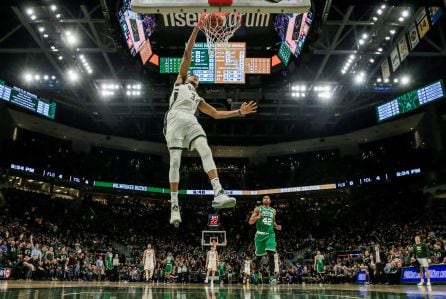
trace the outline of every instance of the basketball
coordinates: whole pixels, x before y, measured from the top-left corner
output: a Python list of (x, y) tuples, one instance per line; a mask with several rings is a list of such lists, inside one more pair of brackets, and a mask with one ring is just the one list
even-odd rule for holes
[(205, 22), (206, 26), (211, 30), (216, 31), (221, 30), (219, 29), (223, 28), (225, 21), (225, 16), (216, 14), (210, 14), (206, 16)]

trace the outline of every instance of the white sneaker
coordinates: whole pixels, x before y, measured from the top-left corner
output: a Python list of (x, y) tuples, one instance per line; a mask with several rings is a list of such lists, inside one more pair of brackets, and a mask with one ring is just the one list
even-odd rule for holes
[(180, 212), (179, 205), (172, 205), (171, 210), (170, 224), (174, 225), (177, 229), (178, 228), (180, 223), (182, 222)]
[(222, 190), (217, 194), (219, 195), (215, 196), (213, 201), (212, 202), (212, 208), (217, 209), (231, 208), (235, 206), (236, 204), (236, 199), (232, 197), (230, 197), (224, 193), (224, 190)]
[(418, 286), (423, 286), (424, 285), (424, 281), (420, 281), (417, 285)]
[(206, 278), (204, 282), (206, 285), (208, 282), (208, 278)]
[(431, 282), (429, 280), (426, 284), (426, 286), (431, 286)]

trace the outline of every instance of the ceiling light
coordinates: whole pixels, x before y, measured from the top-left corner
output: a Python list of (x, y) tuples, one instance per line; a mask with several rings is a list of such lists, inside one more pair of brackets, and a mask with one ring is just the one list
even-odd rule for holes
[(352, 59), (353, 59), (357, 56), (355, 54), (351, 54), (349, 58)]
[(403, 85), (407, 85), (410, 81), (410, 78), (406, 75), (405, 75), (401, 77), (401, 82)]
[(378, 48), (378, 52), (382, 52), (383, 50), (383, 48)]
[(377, 11), (378, 15), (381, 15), (383, 13), (382, 9), (378, 9)]
[(29, 82), (30, 81), (33, 79), (32, 74), (28, 73), (25, 73), (24, 75), (24, 79)]
[(377, 21), (379, 19), (375, 16), (371, 19), (373, 19), (373, 21)]
[(347, 73), (346, 72), (346, 70), (344, 69), (340, 72), (343, 74)]
[(36, 16), (34, 15), (32, 15), (30, 16), (31, 20), (35, 20), (36, 18)]
[(366, 33), (365, 32), (362, 36), (363, 39), (367, 39), (368, 38), (368, 34)]
[(381, 78), (377, 78), (377, 82), (380, 83), (382, 82), (382, 79)]
[(45, 30), (45, 28), (44, 27), (40, 27), (38, 28), (39, 32), (44, 32)]
[(370, 58), (369, 61), (370, 63), (374, 63), (376, 61), (372, 58)]
[(362, 39), (360, 39), (359, 42), (360, 45), (362, 45), (366, 42)]
[(301, 91), (306, 91), (306, 86), (304, 85), (301, 86)]
[(402, 17), (400, 17), (398, 18), (399, 22), (403, 22), (404, 20), (404, 18)]
[(59, 56), (58, 59), (61, 60), (63, 59), (63, 56)]
[(394, 81), (394, 83), (398, 83), (399, 82), (398, 78), (395, 78)]
[(402, 13), (402, 15), (404, 18), (409, 16), (409, 11), (408, 10), (404, 10)]
[(364, 82), (365, 80), (365, 73), (363, 72), (358, 73), (355, 77), (355, 82), (359, 84)]
[(33, 15), (33, 11), (34, 12), (32, 8), (28, 8), (26, 11), (27, 14), (29, 15)]
[(68, 74), (68, 78), (71, 82), (75, 82), (79, 79), (79, 75), (76, 71), (72, 70), (70, 70), (66, 73)]
[(56, 76), (52, 75), (54, 76), (51, 76), (51, 79), (54, 80), (56, 79)]
[(390, 34), (393, 35), (396, 33), (396, 30), (392, 29), (391, 31), (390, 29)]
[(73, 45), (77, 43), (77, 37), (73, 35), (69, 34), (71, 35), (68, 35), (66, 40), (69, 45)]
[(126, 87), (127, 89), (131, 89), (131, 85), (128, 84)]
[(56, 18), (60, 18), (61, 16), (61, 14), (57, 14), (56, 17)]
[(131, 91), (127, 90), (126, 93), (127, 96), (130, 96), (131, 95)]
[(36, 80), (40, 80), (40, 75), (35, 75), (34, 78)]
[(385, 78), (384, 81), (384, 83), (389, 83), (389, 79), (387, 78)]
[(82, 54), (78, 57), (82, 60), (85, 59), (84, 55)]
[(384, 3), (381, 7), (381, 9), (385, 9), (386, 7), (386, 5)]
[(48, 80), (49, 78), (49, 76), (48, 75), (44, 75), (43, 79), (44, 77), (44, 80)]
[(386, 40), (390, 40), (390, 36), (386, 36), (385, 39)]
[(52, 11), (56, 11), (57, 10), (57, 6), (55, 5), (51, 5), (50, 8)]
[(43, 36), (44, 38), (48, 38), (48, 34), (44, 34)]

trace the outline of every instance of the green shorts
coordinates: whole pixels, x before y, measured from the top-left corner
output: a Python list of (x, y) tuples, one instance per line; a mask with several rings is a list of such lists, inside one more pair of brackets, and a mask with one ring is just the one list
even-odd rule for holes
[(173, 269), (172, 270), (172, 265), (171, 264), (167, 264), (165, 267), (165, 273), (169, 273), (170, 274), (171, 273)]
[(257, 232), (255, 236), (255, 252), (256, 256), (261, 256), (266, 255), (266, 251), (269, 251), (276, 252), (276, 248), (277, 246), (274, 233), (260, 234)]

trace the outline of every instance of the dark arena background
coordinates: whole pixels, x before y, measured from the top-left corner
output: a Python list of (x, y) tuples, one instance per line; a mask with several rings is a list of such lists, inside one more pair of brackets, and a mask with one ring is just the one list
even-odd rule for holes
[[(275, 298), (446, 298), (446, 1), (220, 0), (173, 1), (148, 0), (2, 0), (0, 10), (0, 298)], [(175, 171), (179, 170), (179, 190), (175, 193)]]

